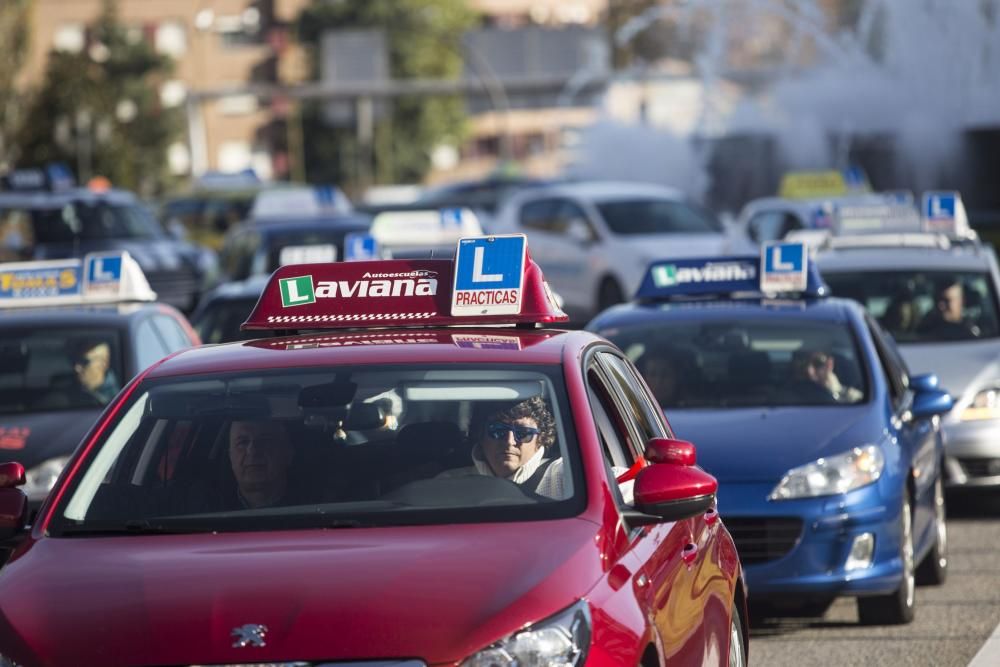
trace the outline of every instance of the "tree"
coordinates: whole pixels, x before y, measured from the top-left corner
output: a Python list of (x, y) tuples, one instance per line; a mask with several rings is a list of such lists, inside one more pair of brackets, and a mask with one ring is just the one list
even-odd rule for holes
[(14, 149), (11, 139), (19, 121), (20, 95), (16, 87), (16, 78), (24, 59), (28, 45), (30, 0), (3, 0), (0, 4), (0, 42), (3, 46), (4, 55), (0, 60), (0, 170), (13, 159)]
[[(316, 54), (322, 34), (328, 30), (355, 28), (380, 28), (385, 30), (389, 49), (390, 76), (395, 79), (424, 78), (437, 79), (456, 78), (461, 75), (463, 61), (461, 39), (463, 32), (475, 24), (476, 17), (465, 0), (368, 0), (364, 2), (327, 2), (318, 0), (304, 10), (298, 21), (297, 31), (300, 41), (312, 48), (314, 76), (318, 78), (319, 68)], [(381, 182), (412, 182), (421, 180), (429, 167), (431, 148), (444, 141), (458, 143), (463, 136), (464, 102), (458, 95), (432, 97), (400, 97), (387, 102), (391, 109), (374, 126), (374, 171)], [(305, 146), (306, 169), (310, 180), (366, 185), (357, 165), (365, 160), (368, 148), (359, 142), (353, 129), (329, 127), (323, 117), (322, 104), (310, 104), (303, 111), (304, 132), (309, 138)]]
[(157, 94), (163, 82), (169, 78), (173, 65), (170, 59), (158, 53), (143, 39), (132, 39), (119, 20), (115, 0), (105, 0), (101, 14), (88, 30), (87, 48), (77, 54), (50, 52), (44, 83), (34, 98), (21, 133), (22, 164), (39, 164), (51, 161), (64, 161), (76, 166), (79, 180), (86, 180), (95, 175), (105, 175), (117, 186), (140, 191), (144, 196), (164, 191), (170, 179), (166, 156), (167, 148), (181, 132), (183, 119), (179, 111), (163, 108)]

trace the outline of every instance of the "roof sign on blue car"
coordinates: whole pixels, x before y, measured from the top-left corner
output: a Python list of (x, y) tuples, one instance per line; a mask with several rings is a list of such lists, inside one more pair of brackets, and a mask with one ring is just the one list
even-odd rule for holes
[(126, 252), (114, 253), (90, 253), (83, 258), (30, 262), (0, 264), (0, 308), (60, 305), (77, 305), (139, 301), (154, 301), (156, 297), (137, 262)]
[(807, 246), (801, 243), (776, 242), (763, 245), (761, 256), (744, 256), (665, 260), (651, 264), (636, 295), (636, 299), (646, 301), (667, 300), (711, 296), (727, 297), (742, 296), (756, 297), (776, 295), (804, 297), (818, 297), (826, 295), (828, 291), (813, 263), (809, 262)]

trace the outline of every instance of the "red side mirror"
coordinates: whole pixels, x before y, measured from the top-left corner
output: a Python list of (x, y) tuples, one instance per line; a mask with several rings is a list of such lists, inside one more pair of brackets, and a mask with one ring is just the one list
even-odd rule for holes
[(22, 464), (14, 462), (0, 464), (0, 488), (13, 488), (25, 484), (26, 479), (25, 474), (25, 470)]
[(696, 453), (695, 446), (688, 441), (665, 438), (650, 438), (647, 443), (644, 456), (650, 463), (667, 463), (679, 466), (693, 466), (696, 462)]
[(646, 467), (638, 475), (634, 488), (635, 507), (647, 515), (652, 515), (666, 521), (675, 521), (702, 514), (714, 505), (718, 484), (715, 478), (697, 467), (687, 466), (654, 464)]

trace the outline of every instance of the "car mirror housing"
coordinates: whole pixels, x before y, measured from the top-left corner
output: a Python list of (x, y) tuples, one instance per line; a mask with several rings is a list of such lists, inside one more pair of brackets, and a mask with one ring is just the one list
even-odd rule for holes
[(925, 373), (910, 377), (910, 387), (916, 392), (920, 392), (938, 389), (939, 379), (937, 375), (933, 373)]
[(23, 465), (15, 462), (9, 462), (0, 464), (0, 489), (14, 488), (26, 484), (26, 473)]
[(675, 521), (693, 517), (706, 511), (714, 505), (718, 484), (715, 478), (697, 467), (664, 463), (653, 463), (642, 470), (637, 477), (634, 489), (635, 507), (645, 515), (656, 517), (662, 521)]
[(696, 462), (696, 451), (694, 445), (687, 441), (668, 438), (650, 438), (646, 445), (644, 456), (650, 463), (663, 463), (681, 466), (693, 466)]
[(914, 417), (921, 418), (926, 418), (947, 413), (954, 407), (954, 401), (948, 392), (936, 389), (928, 389), (926, 390), (918, 390), (914, 398), (911, 411)]

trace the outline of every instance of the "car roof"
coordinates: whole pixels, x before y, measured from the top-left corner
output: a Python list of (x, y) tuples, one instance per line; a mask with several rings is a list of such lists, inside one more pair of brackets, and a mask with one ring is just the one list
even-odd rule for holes
[[(150, 371), (151, 378), (219, 373), (237, 370), (264, 370), (345, 365), (447, 363), (536, 364), (558, 364), (562, 362), (565, 349), (572, 346), (581, 347), (603, 339), (588, 332), (545, 329), (527, 330), (510, 327), (427, 328), (340, 330), (204, 346), (188, 349), (168, 358)], [(472, 345), (477, 342), (491, 343), (489, 347)]]
[(86, 188), (72, 188), (67, 190), (51, 191), (16, 192), (0, 192), (0, 207), (39, 208), (58, 208), (68, 203), (79, 202), (90, 204), (102, 202), (118, 205), (127, 205), (139, 203), (137, 197), (132, 193), (126, 190), (115, 189), (99, 192), (95, 192)]
[(53, 327), (89, 326), (100, 325), (123, 326), (130, 320), (142, 314), (152, 312), (174, 312), (172, 307), (163, 303), (131, 302), (119, 304), (49, 306), (0, 309), (0, 330), (10, 328), (28, 326), (40, 328), (48, 326)]
[(608, 181), (579, 181), (534, 187), (515, 194), (516, 198), (541, 198), (549, 196), (569, 196), (596, 201), (609, 201), (632, 197), (642, 198), (663, 197), (676, 200), (682, 200), (687, 199), (683, 192), (677, 189), (651, 183), (643, 183)]
[(822, 272), (838, 272), (872, 270), (888, 271), (899, 270), (952, 270), (956, 271), (987, 270), (991, 267), (990, 257), (986, 249), (976, 244), (966, 244), (944, 248), (922, 247), (869, 247), (837, 248), (821, 249), (814, 257)]
[(845, 323), (853, 317), (864, 316), (860, 305), (851, 300), (838, 298), (823, 298), (803, 300), (737, 299), (712, 299), (681, 301), (632, 302), (613, 307), (587, 325), (587, 329), (605, 332), (612, 328), (666, 320), (682, 321), (723, 320), (732, 318), (785, 320), (803, 322)]

